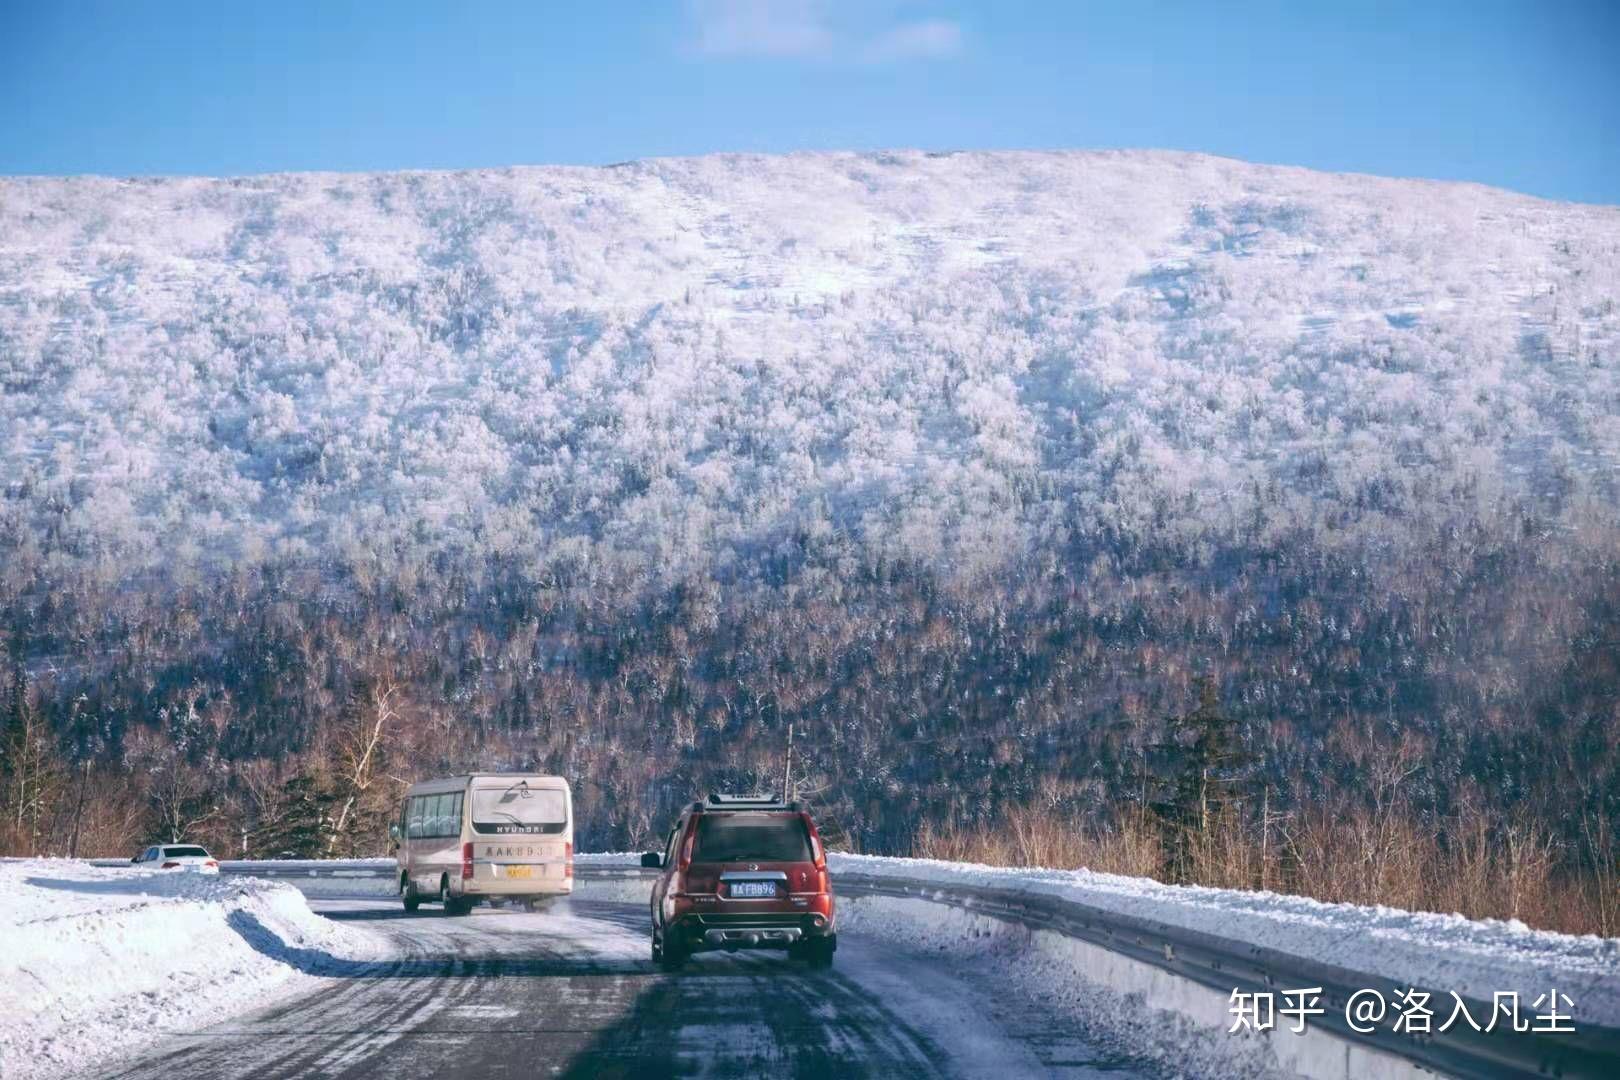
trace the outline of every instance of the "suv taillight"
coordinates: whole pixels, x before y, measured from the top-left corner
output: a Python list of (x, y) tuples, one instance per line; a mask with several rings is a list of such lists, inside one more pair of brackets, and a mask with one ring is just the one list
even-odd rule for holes
[(689, 830), (681, 848), (677, 865), (677, 871), (684, 873), (690, 868), (697, 830), (695, 821), (689, 826)]
[(813, 860), (818, 869), (824, 869), (826, 865), (826, 850), (817, 830), (808, 813), (801, 813), (800, 816), (811, 842)]
[(565, 842), (565, 861), (564, 878), (572, 878), (574, 873), (573, 847), (571, 842)]
[(474, 877), (473, 854), (473, 845), (470, 841), (462, 845), (461, 875), (465, 881)]

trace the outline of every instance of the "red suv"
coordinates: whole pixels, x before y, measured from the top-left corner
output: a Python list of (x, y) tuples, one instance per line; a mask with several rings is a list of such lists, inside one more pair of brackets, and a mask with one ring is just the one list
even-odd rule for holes
[(790, 956), (822, 969), (831, 965), (836, 945), (834, 900), (824, 847), (809, 815), (798, 805), (761, 797), (714, 795), (688, 806), (667, 836), (664, 852), (643, 854), (641, 866), (661, 869), (651, 894), (652, 958), (667, 970), (679, 969), (694, 951), (785, 948)]

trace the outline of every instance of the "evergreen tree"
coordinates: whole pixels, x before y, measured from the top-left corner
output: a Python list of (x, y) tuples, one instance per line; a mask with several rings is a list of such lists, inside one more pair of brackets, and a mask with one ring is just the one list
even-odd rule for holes
[(28, 854), (39, 854), (44, 843), (50, 814), (67, 781), (68, 769), (49, 723), (33, 698), (24, 670), (19, 665), (14, 668), (7, 699), (4, 730), (0, 740), (0, 778), (3, 782), (5, 819), (2, 828), (11, 835), (7, 847)]
[(1231, 817), (1240, 802), (1253, 760), (1244, 743), (1238, 723), (1220, 708), (1218, 687), (1211, 677), (1200, 679), (1198, 704), (1191, 712), (1167, 719), (1165, 739), (1151, 748), (1158, 760), (1157, 797), (1150, 806), (1161, 828), (1168, 880), (1179, 882), (1191, 880), (1193, 851), (1197, 842), (1209, 836), (1215, 826)]
[(276, 857), (286, 854), (302, 858), (318, 858), (326, 856), (331, 837), (331, 828), (336, 797), (318, 773), (306, 769), (293, 776), (284, 786), (285, 799), (281, 804), (281, 813), (272, 821), (266, 823), (258, 842), (260, 851), (267, 856)]

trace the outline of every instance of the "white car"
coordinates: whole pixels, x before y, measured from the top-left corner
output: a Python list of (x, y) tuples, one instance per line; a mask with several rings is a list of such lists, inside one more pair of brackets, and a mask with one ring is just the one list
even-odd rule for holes
[(140, 854), (130, 859), (131, 863), (146, 869), (212, 874), (219, 874), (219, 864), (203, 847), (196, 845), (156, 845), (146, 849)]

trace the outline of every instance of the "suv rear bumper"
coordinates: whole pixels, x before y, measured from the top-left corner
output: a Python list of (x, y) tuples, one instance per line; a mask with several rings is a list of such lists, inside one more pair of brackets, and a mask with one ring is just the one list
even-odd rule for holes
[(701, 939), (704, 946), (713, 949), (767, 948), (786, 948), (801, 940), (804, 936), (800, 927), (784, 928), (717, 928), (705, 930)]
[(781, 913), (758, 912), (754, 913), (693, 913), (682, 917), (670, 926), (670, 932), (678, 935), (685, 946), (692, 951), (715, 949), (787, 948), (803, 940), (829, 938), (835, 935), (833, 923), (820, 913), (785, 912)]

